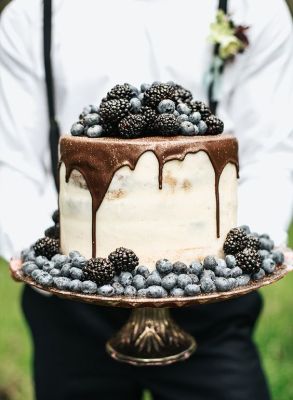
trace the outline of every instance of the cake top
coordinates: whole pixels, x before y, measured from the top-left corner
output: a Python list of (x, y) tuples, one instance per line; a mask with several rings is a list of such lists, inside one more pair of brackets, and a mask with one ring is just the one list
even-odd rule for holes
[(191, 136), (202, 135), (217, 135), (222, 133), (224, 128), (223, 122), (211, 112), (205, 103), (194, 100), (191, 92), (180, 85), (173, 82), (162, 83), (156, 82), (150, 84), (142, 84), (139, 89), (127, 83), (114, 86), (102, 100), (99, 106), (93, 105), (84, 108), (77, 122), (72, 125), (71, 132), (72, 136), (86, 136), (91, 138), (104, 137), (117, 137), (121, 139), (131, 139), (150, 136), (165, 136), (169, 137), (175, 135)]

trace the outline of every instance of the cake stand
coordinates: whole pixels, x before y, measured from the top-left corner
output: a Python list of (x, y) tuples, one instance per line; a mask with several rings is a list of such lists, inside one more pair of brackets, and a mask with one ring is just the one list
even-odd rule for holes
[(172, 297), (156, 299), (144, 298), (135, 298), (121, 296), (113, 297), (106, 297), (95, 295), (89, 295), (65, 291), (54, 288), (45, 288), (39, 285), (29, 277), (23, 275), (21, 268), (21, 261), (16, 259), (10, 261), (10, 270), (13, 278), (17, 281), (25, 283), (31, 286), (62, 298), (103, 306), (131, 308), (132, 312), (127, 323), (106, 343), (106, 349), (110, 356), (116, 360), (137, 366), (156, 365), (166, 365), (186, 359), (196, 350), (196, 343), (193, 337), (181, 329), (171, 317), (169, 309), (200, 304), (206, 304), (235, 298), (244, 295), (282, 279), (289, 271), (293, 270), (293, 251), (286, 251), (286, 264), (277, 267), (274, 273), (256, 282), (251, 282), (245, 286), (236, 288), (227, 292), (204, 294), (191, 297), (178, 298)]

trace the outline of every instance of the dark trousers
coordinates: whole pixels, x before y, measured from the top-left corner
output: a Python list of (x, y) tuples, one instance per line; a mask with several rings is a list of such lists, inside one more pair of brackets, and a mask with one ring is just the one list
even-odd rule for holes
[(40, 295), (29, 287), (25, 287), (23, 297), (23, 310), (32, 332), (34, 348), (34, 375), (36, 396), (37, 400), (140, 400), (143, 389), (149, 389), (152, 393), (154, 400), (266, 400), (270, 398), (256, 349), (252, 341), (253, 328), (262, 306), (259, 294), (255, 293), (236, 299), (220, 303), (173, 310), (173, 316), (182, 327), (196, 338), (198, 347), (195, 353), (186, 361), (163, 367), (133, 367), (113, 360), (105, 353), (105, 341), (123, 325), (129, 314), (129, 310), (99, 307)]

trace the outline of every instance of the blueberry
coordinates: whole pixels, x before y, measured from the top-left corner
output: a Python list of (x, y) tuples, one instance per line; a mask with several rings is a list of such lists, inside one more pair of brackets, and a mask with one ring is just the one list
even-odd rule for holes
[(46, 257), (42, 256), (37, 256), (35, 259), (35, 261), (36, 265), (40, 268), (44, 267), (42, 266), (49, 260)]
[(200, 134), (205, 134), (207, 131), (208, 127), (206, 123), (206, 121), (205, 123), (203, 120), (199, 121), (198, 126), (197, 124), (198, 128)]
[(63, 265), (69, 261), (67, 256), (59, 254), (57, 254), (52, 257), (51, 261), (53, 261), (55, 265), (55, 268), (57, 268), (61, 269)]
[(147, 290), (147, 297), (154, 298), (160, 298), (168, 296), (166, 291), (163, 287), (156, 285), (151, 285), (153, 286), (149, 286)]
[(217, 277), (215, 280), (215, 284), (217, 291), (222, 292), (228, 291), (230, 289), (229, 280), (223, 277)]
[(217, 267), (218, 266), (222, 268), (227, 268), (227, 265), (225, 260), (220, 258), (218, 258), (217, 260), (216, 258), (217, 263)]
[(38, 276), (42, 274), (43, 273), (45, 272), (39, 269), (34, 269), (31, 273), (31, 278), (34, 280), (36, 280)]
[(216, 289), (215, 283), (214, 282), (211, 278), (207, 277), (203, 277), (200, 279), (200, 283), (202, 292), (206, 293), (210, 293), (215, 291)]
[(49, 272), (52, 277), (60, 277), (61, 275), (61, 270), (56, 268), (52, 268)]
[(156, 286), (161, 285), (161, 278), (158, 272), (158, 271), (155, 270), (150, 274), (146, 280), (146, 287), (155, 285)]
[(99, 111), (99, 107), (95, 105), (89, 105), (90, 111), (90, 113), (98, 113)]
[(141, 275), (138, 274), (134, 276), (132, 284), (133, 284), (133, 285), (137, 290), (142, 289), (146, 287), (146, 279)]
[(189, 121), (193, 124), (198, 124), (201, 119), (201, 114), (198, 112), (192, 112), (189, 116)]
[(236, 259), (234, 255), (226, 255), (225, 260), (228, 268), (234, 268), (236, 265)]
[(140, 87), (141, 92), (144, 92), (150, 88), (152, 86), (150, 84), (142, 83)]
[(197, 134), (198, 132), (198, 131), (195, 125), (194, 125), (189, 121), (182, 121), (180, 125), (180, 131), (182, 135), (187, 136), (193, 136)]
[(82, 282), (80, 280), (76, 279), (75, 279), (71, 281), (69, 285), (69, 290), (70, 290), (74, 292), (81, 292), (82, 286)]
[(173, 288), (170, 293), (171, 296), (174, 297), (183, 297), (184, 295), (184, 290), (180, 288)]
[(58, 289), (63, 290), (69, 290), (70, 286), (70, 284), (71, 280), (69, 278), (65, 277), (54, 277), (53, 280), (54, 284)]
[(236, 278), (229, 277), (228, 279), (229, 289), (230, 290), (231, 290), (237, 287), (238, 285)]
[(84, 107), (82, 111), (82, 115), (83, 117), (90, 113), (91, 113), (91, 106), (88, 106)]
[(214, 280), (215, 280), (215, 278), (216, 276), (214, 271), (210, 270), (203, 270), (202, 275), (201, 273), (200, 279), (204, 278), (208, 278)]
[(201, 293), (201, 290), (199, 285), (195, 284), (189, 284), (185, 287), (184, 291), (185, 295), (190, 296), (195, 296)]
[(27, 258), (31, 250), (32, 249), (25, 249), (21, 251), (21, 259), (23, 262), (28, 261)]
[[(93, 294), (97, 292), (97, 285), (96, 283), (89, 280), (87, 281), (82, 282), (82, 286), (81, 289), (83, 293), (88, 294)], [(56, 278), (59, 279), (61, 278)], [(65, 279), (64, 277), (63, 279)]]
[(258, 236), (261, 238), (268, 239), (270, 239), (270, 236), (268, 234), (264, 233)]
[(124, 288), (119, 282), (115, 282), (112, 284), (112, 288), (113, 287), (115, 291), (115, 295), (120, 296), (124, 294)]
[(100, 116), (96, 113), (90, 113), (85, 116), (84, 117), (84, 121), (87, 126), (91, 126), (99, 124), (100, 120)]
[(138, 98), (142, 103), (144, 99), (144, 93), (140, 93), (138, 96)]
[(215, 274), (220, 277), (224, 277), (227, 278), (231, 276), (231, 269), (229, 268), (222, 268), (218, 266), (217, 266), (215, 270)]
[(48, 261), (43, 265), (42, 270), (46, 272), (50, 272), (54, 267), (55, 263), (54, 265), (54, 262), (50, 261)]
[(260, 245), (260, 249), (263, 250), (271, 251), (272, 250), (274, 246), (274, 242), (272, 240), (265, 238), (261, 237), (259, 240)]
[(137, 293), (137, 291), (135, 287), (131, 285), (130, 285), (126, 286), (126, 287), (124, 291), (124, 295), (127, 296), (132, 297), (136, 297)]
[(88, 261), (84, 258), (86, 257), (80, 256), (76, 256), (72, 258), (71, 265), (73, 267), (83, 269), (85, 266), (87, 262)]
[(177, 117), (177, 121), (178, 121), (180, 125), (182, 122), (188, 121), (188, 117), (189, 119), (188, 115), (184, 114), (180, 114), (182, 115), (178, 114), (180, 115)]
[(262, 279), (265, 275), (265, 271), (261, 268), (260, 267), (259, 271), (253, 274), (252, 275), (252, 279), (254, 280), (258, 280)]
[(192, 284), (192, 280), (188, 274), (180, 274), (178, 277), (177, 284), (180, 288), (184, 289), (187, 285)]
[(131, 111), (135, 114), (139, 113), (141, 109), (142, 105), (141, 101), (137, 97), (133, 97), (130, 101)]
[(161, 284), (164, 289), (169, 290), (173, 289), (176, 286), (177, 282), (177, 275), (173, 273), (170, 273), (168, 274), (162, 278)]
[(32, 272), (35, 270), (39, 270), (38, 266), (32, 262), (30, 261), (28, 261), (24, 263), (23, 262), (22, 269), (25, 276), (31, 276)]
[(173, 266), (171, 262), (169, 260), (165, 259), (161, 259), (156, 262), (156, 269), (159, 273), (165, 275), (163, 274), (167, 274), (173, 271)]
[(139, 92), (138, 88), (128, 83), (125, 83), (125, 85), (128, 85), (132, 91), (133, 92), (133, 96), (137, 96), (139, 93)]
[[(82, 280), (83, 276), (83, 273), (81, 269), (80, 268), (72, 267), (71, 267), (69, 271), (69, 274), (72, 279), (77, 280)], [(62, 269), (65, 267), (64, 265)], [(62, 273), (62, 270), (61, 271)]]
[(242, 225), (238, 227), (245, 231), (246, 234), (250, 234), (251, 232), (250, 227), (247, 225)]
[(71, 265), (70, 263), (67, 263), (63, 265), (61, 269), (61, 276), (66, 277), (70, 277), (70, 273)]
[(86, 135), (91, 138), (97, 138), (102, 136), (103, 134), (103, 127), (100, 125), (96, 125), (89, 127), (86, 132)]
[(76, 257), (78, 257), (82, 255), (77, 251), (72, 251), (70, 252), (69, 253), (69, 258), (72, 259)]
[(203, 269), (203, 265), (198, 261), (194, 261), (189, 265), (188, 270), (187, 272), (190, 273), (194, 274), (199, 275), (202, 273)]
[(136, 270), (136, 273), (143, 276), (145, 278), (146, 278), (150, 275), (150, 271), (149, 271), (148, 267), (144, 266), (138, 266)]
[(25, 254), (25, 258), (24, 261), (34, 261), (36, 257), (35, 254), (34, 250), (30, 250), (29, 252)]
[(132, 284), (133, 277), (131, 273), (129, 272), (121, 272), (119, 279), (119, 281), (124, 287)]
[(176, 110), (173, 112), (173, 114), (176, 118), (180, 116), (179, 112)]
[(250, 276), (246, 274), (242, 275), (236, 278), (237, 284), (237, 286), (244, 286), (248, 284), (250, 280)]
[(216, 260), (215, 257), (211, 256), (206, 256), (204, 259), (203, 264), (204, 268), (210, 270), (215, 270), (216, 266), (218, 265)]
[(173, 269), (174, 273), (179, 274), (183, 274), (187, 273), (187, 265), (182, 262), (178, 261), (173, 264)]
[(73, 137), (74, 136), (79, 136), (83, 135), (84, 131), (84, 126), (79, 122), (77, 122), (73, 124), (70, 131)]
[(242, 275), (243, 272), (241, 268), (239, 267), (235, 267), (230, 270), (231, 272), (231, 277), (234, 278), (238, 277), (238, 276)]
[(187, 275), (191, 278), (192, 284), (197, 284), (199, 281), (199, 279), (197, 275), (195, 274), (189, 274)]
[(171, 100), (165, 99), (167, 100), (162, 100), (158, 105), (158, 112), (162, 114), (165, 113), (173, 114), (173, 113), (175, 110), (175, 103)]
[(139, 289), (137, 292), (137, 297), (147, 297), (147, 289)]
[(258, 253), (262, 259), (263, 260), (268, 257), (270, 256), (270, 252), (267, 250), (259, 250)]
[(284, 255), (281, 251), (277, 250), (276, 250), (272, 252), (270, 256), (275, 262), (277, 265), (281, 265), (283, 264), (285, 259)]
[(276, 267), (276, 264), (274, 260), (270, 258), (267, 258), (262, 261), (262, 267), (264, 271), (268, 274), (269, 274), (273, 273)]
[(251, 232), (250, 235), (255, 237), (258, 238), (261, 236), (256, 232)]
[(51, 275), (45, 272), (42, 273), (44, 274), (40, 274), (36, 279), (37, 283), (38, 283), (43, 286), (46, 287), (52, 286), (53, 282), (53, 279)]
[(177, 110), (180, 114), (184, 114), (189, 115), (192, 111), (188, 106), (187, 104), (183, 103), (179, 103), (177, 106)]
[(115, 290), (111, 285), (107, 284), (108, 285), (104, 285), (98, 288), (97, 291), (98, 295), (104, 296), (106, 297), (110, 297), (114, 295), (115, 294)]
[(169, 86), (176, 87), (177, 84), (173, 81), (168, 81), (167, 83)]

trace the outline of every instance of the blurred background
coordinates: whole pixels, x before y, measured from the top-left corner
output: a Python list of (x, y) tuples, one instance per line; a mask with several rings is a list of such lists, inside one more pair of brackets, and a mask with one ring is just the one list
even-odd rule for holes
[[(273, 400), (288, 400), (293, 399), (293, 387), (292, 383), (293, 369), (293, 342), (292, 301), (293, 273), (280, 282), (261, 291), (265, 301), (264, 311), (259, 321), (255, 334), (255, 340), (260, 350), (264, 366), (271, 388)], [(33, 395), (31, 377), (31, 364), (32, 360), (30, 336), (20, 310), (20, 299), (22, 288), (22, 284), (17, 284), (11, 280), (6, 263), (0, 259), (0, 387), (0, 400), (33, 400)], [(289, 246), (293, 249), (293, 223), (289, 230)], [(0, 13), (9, 2), (9, 0), (0, 0)], [(287, 0), (289, 6), (293, 17), (293, 0)], [(144, 400), (151, 400), (150, 394), (145, 393)]]

